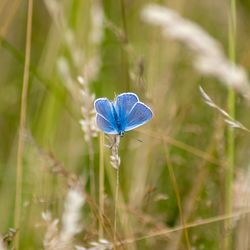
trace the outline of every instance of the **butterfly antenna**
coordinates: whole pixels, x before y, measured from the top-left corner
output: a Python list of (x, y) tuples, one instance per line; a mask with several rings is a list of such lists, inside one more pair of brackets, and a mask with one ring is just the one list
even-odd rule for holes
[(145, 142), (144, 141), (138, 138), (136, 138), (132, 136), (132, 140), (133, 139), (141, 143)]
[(144, 141), (140, 139), (136, 138), (133, 138), (139, 142), (143, 143)]

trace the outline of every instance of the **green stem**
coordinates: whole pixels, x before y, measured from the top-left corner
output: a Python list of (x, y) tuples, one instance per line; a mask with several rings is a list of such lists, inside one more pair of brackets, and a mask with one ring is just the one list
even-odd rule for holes
[(120, 0), (121, 9), (122, 19), (123, 28), (124, 38), (122, 52), (122, 57), (124, 65), (124, 74), (126, 86), (126, 91), (129, 91), (130, 89), (130, 85), (129, 68), (129, 62), (128, 53), (126, 49), (126, 47), (128, 44), (128, 38), (127, 23), (126, 19), (125, 4), (124, 0)]
[[(235, 136), (234, 129), (229, 127), (227, 133), (227, 164), (225, 186), (225, 192), (226, 196), (225, 205), (225, 214), (232, 214), (232, 190), (235, 160)], [(236, 30), (236, 0), (230, 0), (230, 5), (229, 28), (229, 57), (232, 64), (234, 65), (236, 60), (235, 44)], [(228, 93), (228, 111), (231, 117), (235, 119), (235, 94), (232, 88), (229, 88)], [(228, 233), (226, 234), (224, 245), (224, 249), (232, 249), (232, 236)], [(226, 221), (225, 226), (226, 232), (230, 226), (230, 221)]]
[(16, 182), (15, 205), (15, 211), (14, 224), (15, 228), (19, 230), (19, 231), (15, 239), (15, 249), (17, 250), (19, 249), (20, 233), (20, 224), (22, 201), (22, 191), (23, 169), (24, 146), (24, 141), (23, 139), (25, 131), (26, 118), (27, 106), (28, 86), (29, 80), (30, 55), (31, 51), (31, 45), (32, 23), (33, 0), (28, 1), (27, 24), (26, 42), (25, 51), (25, 55), (24, 72), (23, 77), (22, 94), (21, 99), (20, 118), (19, 133), (17, 151), (17, 155), (16, 178)]
[(186, 246), (188, 250), (191, 250), (191, 245), (189, 237), (188, 230), (186, 227), (186, 224), (183, 211), (182, 206), (179, 189), (172, 164), (169, 158), (167, 146), (165, 142), (162, 143), (164, 143), (164, 147), (166, 159), (168, 169), (170, 177), (172, 183), (176, 198), (178, 208), (180, 216), (180, 219), (183, 227), (183, 231), (186, 243)]
[(120, 0), (121, 7), (122, 17), (123, 29), (125, 37), (125, 41), (126, 43), (128, 42), (128, 38), (127, 25), (126, 18), (125, 5), (124, 0)]

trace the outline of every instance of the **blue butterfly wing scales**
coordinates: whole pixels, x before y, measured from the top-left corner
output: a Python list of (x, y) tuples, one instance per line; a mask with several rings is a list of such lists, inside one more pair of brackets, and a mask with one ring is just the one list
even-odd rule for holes
[(153, 116), (153, 114), (151, 110), (148, 106), (141, 102), (137, 102), (133, 107), (128, 115), (127, 114), (126, 121), (126, 126), (125, 131), (129, 131), (143, 125), (144, 124), (150, 120)]
[(125, 93), (118, 95), (116, 99), (115, 106), (120, 118), (122, 117), (126, 117), (129, 113), (133, 107), (135, 103), (139, 102), (139, 100), (136, 94), (132, 93)]
[(129, 93), (124, 93), (117, 96), (116, 100), (113, 102), (105, 98), (100, 98), (95, 101), (94, 105), (97, 113), (96, 117), (96, 121), (99, 128), (103, 131), (108, 134), (117, 134), (122, 135), (125, 131), (129, 131), (138, 127), (144, 124), (152, 118), (153, 114), (151, 110), (148, 106), (141, 102), (136, 94), (127, 92)]
[(113, 103), (106, 98), (100, 98), (96, 100), (94, 104), (97, 114), (96, 116), (96, 120), (98, 127), (106, 133), (109, 134), (117, 134), (118, 132), (117, 126), (114, 114), (114, 108)]
[(121, 131), (124, 131), (127, 123), (126, 119), (128, 115), (131, 111), (134, 105), (138, 102), (139, 102), (139, 99), (137, 95), (133, 93), (125, 93), (118, 95), (115, 102), (115, 108), (119, 118), (120, 128)]
[(111, 123), (102, 116), (101, 115), (97, 113), (96, 118), (97, 126), (103, 131), (108, 134), (117, 134), (117, 131)]

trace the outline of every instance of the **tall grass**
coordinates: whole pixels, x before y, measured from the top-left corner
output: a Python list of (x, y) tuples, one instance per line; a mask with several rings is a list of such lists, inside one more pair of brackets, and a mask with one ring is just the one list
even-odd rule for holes
[(14, 224), (15, 228), (19, 230), (19, 233), (16, 238), (15, 243), (15, 248), (19, 250), (19, 241), (21, 229), (21, 224), (20, 224), (22, 212), (22, 205), (21, 205), (23, 193), (22, 191), (23, 181), (23, 172), (24, 150), (25, 145), (24, 140), (26, 122), (27, 102), (28, 92), (29, 74), (30, 62), (31, 46), (32, 24), (33, 0), (28, 1), (27, 14), (27, 30), (26, 37), (25, 56), (23, 82), (21, 101), (20, 108), (21, 106), (20, 115), (19, 135), (18, 139), (17, 160), (16, 174), (16, 178), (15, 211), (15, 220)]
[[(235, 158), (235, 136), (234, 129), (228, 127), (227, 136), (227, 158), (228, 164), (225, 177), (226, 178), (225, 183), (226, 181), (225, 189), (226, 196), (225, 203), (225, 212), (229, 214), (232, 212), (232, 188), (234, 176)], [(228, 31), (229, 43), (229, 57), (232, 64), (235, 65), (236, 61), (236, 50), (235, 46), (236, 40), (236, 0), (231, 0), (230, 3), (229, 27)], [(230, 116), (234, 119), (235, 117), (236, 101), (236, 97), (234, 91), (230, 88), (228, 91), (228, 102), (227, 104)], [(224, 249), (232, 249), (232, 236), (230, 233), (225, 239), (225, 244)], [(225, 230), (230, 227), (230, 223), (225, 223)]]
[(105, 187), (104, 179), (105, 181), (104, 170), (104, 134), (102, 133), (100, 133), (100, 138), (99, 153), (100, 151), (99, 160), (99, 209), (100, 213), (99, 218), (99, 238), (102, 239), (103, 237), (103, 230), (104, 222), (103, 218), (104, 214), (104, 204), (105, 194), (105, 190), (104, 185)]
[[(0, 249), (44, 249), (79, 249), (172, 249), (248, 249), (249, 206), (247, 184), (249, 180), (249, 89), (248, 74), (250, 65), (249, 54), (249, 28), (250, 10), (245, 0), (237, 0), (237, 37), (236, 32), (236, 2), (210, 1), (170, 1), (160, 5), (147, 1), (53, 0), (37, 1), (1, 0), (0, 5), (0, 88)], [(114, 148), (114, 138), (110, 138), (96, 130), (95, 116), (93, 103), (96, 98), (103, 97), (113, 99), (115, 95), (126, 91), (134, 92), (154, 111), (154, 117), (147, 125), (125, 134)]]

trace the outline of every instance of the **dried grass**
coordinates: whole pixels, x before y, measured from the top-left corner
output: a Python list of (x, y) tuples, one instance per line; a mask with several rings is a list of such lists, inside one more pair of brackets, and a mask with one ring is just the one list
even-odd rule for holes
[(81, 231), (82, 227), (80, 223), (81, 210), (85, 202), (85, 199), (82, 188), (83, 188), (81, 184), (79, 184), (69, 189), (65, 202), (64, 207), (61, 223), (61, 229), (59, 230), (58, 226), (59, 220), (57, 219), (52, 220), (51, 216), (47, 213), (43, 213), (43, 218), (47, 223), (47, 230), (44, 238), (43, 245), (45, 250), (53, 250), (51, 249), (60, 250), (69, 250), (73, 248), (74, 242), (74, 237)]
[(233, 88), (249, 100), (250, 96), (250, 90), (248, 77), (244, 68), (239, 65), (233, 65), (224, 54), (221, 44), (204, 30), (202, 27), (191, 21), (180, 16), (178, 13), (171, 9), (154, 4), (149, 4), (144, 7), (141, 13), (144, 21), (152, 25), (160, 27), (164, 36), (166, 37), (170, 37), (174, 40), (178, 41), (185, 45), (193, 54), (193, 66), (201, 73), (205, 75), (210, 75), (218, 79), (224, 84)]

